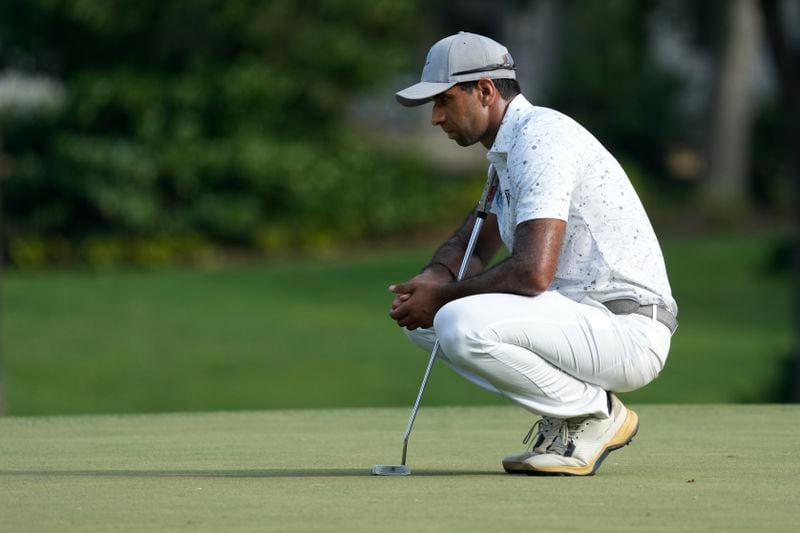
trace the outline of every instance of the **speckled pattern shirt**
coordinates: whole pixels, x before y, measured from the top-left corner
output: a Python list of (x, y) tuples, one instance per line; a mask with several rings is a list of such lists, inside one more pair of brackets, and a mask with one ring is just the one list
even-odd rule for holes
[(635, 299), (643, 305), (664, 304), (677, 316), (677, 305), (672, 297), (660, 246), (640, 200), (621, 166), (596, 138), (574, 120), (554, 110), (531, 105), (522, 95), (517, 95), (509, 105), (487, 159), (498, 173), (500, 186), (491, 210), (498, 216), (501, 237), (508, 249), (513, 251), (515, 227), (524, 221), (541, 218), (556, 218), (568, 222), (554, 280), (550, 288), (576, 301), (588, 296), (600, 302), (623, 298)]

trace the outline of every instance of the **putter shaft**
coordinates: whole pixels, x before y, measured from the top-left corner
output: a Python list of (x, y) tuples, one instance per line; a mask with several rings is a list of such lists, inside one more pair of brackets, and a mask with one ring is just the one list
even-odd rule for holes
[[(404, 437), (401, 465), (406, 466), (407, 451), (410, 435), (419, 407), (421, 400), (435, 362), (439, 348), (439, 340), (437, 339), (432, 350), (426, 370), (408, 422)], [(478, 213), (457, 277), (457, 281), (461, 281), (465, 273), (472, 255), (486, 215), (486, 212)]]

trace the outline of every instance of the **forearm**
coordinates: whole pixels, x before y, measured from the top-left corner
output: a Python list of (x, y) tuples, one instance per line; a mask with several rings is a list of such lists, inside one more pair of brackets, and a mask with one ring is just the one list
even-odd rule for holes
[[(514, 251), (510, 257), (489, 269), (467, 277), (460, 281), (453, 281), (450, 273), (443, 274), (441, 265), (433, 265), (408, 282), (389, 286), (395, 297), (390, 315), (400, 326), (412, 329), (431, 326), (435, 315), (442, 306), (453, 300), (476, 294), (493, 293), (507, 293), (534, 296), (547, 290), (554, 278), (566, 222), (556, 219), (536, 219), (521, 223), (516, 227)], [(491, 230), (484, 235), (476, 247), (477, 261), (473, 264), (483, 270), (483, 265), (489, 262), (498, 245), (499, 236), (495, 219), (490, 216), (487, 221)], [(455, 259), (463, 257), (463, 245), (456, 253), (451, 239), (437, 251), (434, 258), (448, 261), (448, 265)]]
[(537, 281), (531, 273), (530, 268), (521, 261), (512, 256), (500, 262), (491, 268), (474, 276), (466, 278), (461, 281), (449, 283), (442, 286), (442, 296), (446, 302), (472, 295), (490, 293), (507, 293), (528, 296), (535, 296), (545, 291), (548, 287)]
[(448, 283), (442, 289), (441, 297), (445, 302), (471, 295), (489, 293), (507, 293), (528, 296), (535, 296), (549, 289), (556, 271), (565, 222), (551, 219), (538, 219), (521, 223), (516, 229), (514, 251), (511, 256), (490, 269), (458, 282)]
[[(472, 212), (457, 231), (437, 249), (431, 260), (421, 271), (424, 272), (429, 270), (438, 275), (447, 273), (452, 280), (456, 279), (461, 266), (466, 248), (477, 216)], [(470, 259), (465, 277), (472, 276), (483, 271), (485, 267), (484, 260), (477, 249)]]
[[(456, 281), (463, 261), (463, 250), (460, 253), (454, 252), (447, 255), (436, 256), (422, 269), (421, 273), (427, 272), (432, 273), (437, 277), (448, 277), (448, 281)], [(471, 277), (478, 274), (484, 270), (484, 263), (476, 254), (471, 257), (463, 278)]]

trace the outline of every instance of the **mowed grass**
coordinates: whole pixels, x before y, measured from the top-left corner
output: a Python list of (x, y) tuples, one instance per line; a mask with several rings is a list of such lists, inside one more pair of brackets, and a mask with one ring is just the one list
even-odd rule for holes
[[(8, 401), (11, 414), (28, 415), (379, 406), (407, 406), (414, 400), (428, 355), (413, 347), (387, 315), (391, 300), (387, 285), (413, 276), (434, 251), (432, 247), (365, 253), (346, 258), (295, 261), (212, 271), (65, 272), (9, 273), (5, 279), (3, 334)], [(634, 402), (778, 402), (791, 344), (789, 277), (765, 274), (765, 265), (774, 240), (757, 236), (708, 236), (663, 243), (675, 297), (680, 305), (680, 324), (666, 369), (653, 384), (628, 396)], [(424, 405), (462, 405), (503, 404), (502, 400), (469, 384), (445, 368), (436, 368)]]
[(346, 531), (350, 532), (461, 531), (794, 531), (800, 517), (797, 442), (800, 432), (800, 406), (643, 405), (634, 407), (640, 413), (641, 429), (632, 445), (610, 454), (597, 475), (586, 478), (545, 478), (504, 475), (499, 464), (503, 455), (521, 450), (519, 440), (533, 418), (515, 407), (423, 408), (411, 439), (409, 462), (413, 475), (406, 477), (370, 477), (372, 464), (397, 464), (408, 410), (399, 408), (107, 416), (0, 418), (0, 528), (4, 531)]

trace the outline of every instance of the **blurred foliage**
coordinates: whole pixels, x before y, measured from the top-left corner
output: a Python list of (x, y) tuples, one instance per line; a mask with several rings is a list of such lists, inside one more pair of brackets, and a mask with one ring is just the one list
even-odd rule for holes
[(645, 175), (662, 179), (669, 176), (666, 166), (667, 150), (677, 140), (684, 125), (677, 103), (683, 83), (677, 75), (653, 60), (649, 45), (649, 20), (657, 3), (652, 0), (609, 0), (604, 2), (570, 2), (565, 9), (561, 75), (552, 91), (551, 103), (555, 107), (573, 116), (615, 153), (618, 158), (636, 161)]
[(750, 185), (752, 198), (760, 205), (775, 206), (791, 209), (792, 195), (792, 185), (788, 169), (785, 164), (784, 149), (783, 143), (779, 142), (779, 136), (777, 132), (781, 132), (781, 121), (783, 111), (776, 101), (769, 101), (763, 107), (758, 115), (754, 125), (752, 155), (753, 161)]
[[(126, 2), (122, 0), (6, 0), (0, 3), (0, 80), (28, 75), (27, 84), (8, 113), (8, 82), (0, 90), (0, 171), (4, 183), (2, 245), (15, 264), (28, 267), (85, 262), (100, 268), (125, 263), (152, 265), (209, 260), (219, 248), (279, 255), (287, 250), (328, 251), (343, 242), (400, 234), (424, 227), (458, 205), (469, 186), (433, 181), (426, 162), (345, 125), (345, 110), (360, 97), (407, 72), (419, 73), (417, 60), (441, 30), (419, 23), (422, 7), (440, 27), (458, 23), (458, 29), (484, 29), (502, 40), (506, 21), (535, 0), (509, 0), (497, 3), (493, 18), (485, 16), (487, 5), (477, 0), (463, 4), (343, 0), (228, 0)], [(722, 1), (609, 0), (605, 2), (565, 2), (559, 6), (558, 66), (545, 103), (575, 117), (608, 147), (625, 166), (652, 215), (662, 211), (673, 217), (674, 207), (690, 197), (703, 176), (706, 109), (688, 110), (679, 103), (686, 90), (684, 75), (653, 59), (653, 23), (688, 31), (696, 53), (712, 56), (720, 41)], [(774, 103), (761, 108), (753, 139), (751, 194), (760, 206), (787, 209), (789, 185), (775, 133), (783, 111)], [(691, 164), (675, 170), (676, 153)], [(34, 100), (43, 102), (39, 113), (31, 112)]]
[(12, 260), (23, 267), (82, 260), (101, 267), (122, 262), (157, 264), (202, 257), (212, 245), (274, 252), (290, 247), (325, 248), (340, 240), (380, 236), (420, 226), (438, 215), (424, 162), (376, 148), (371, 140), (345, 132), (343, 114), (354, 93), (376, 87), (403, 67), (415, 34), (417, 2), (331, 0), (324, 2), (281, 0), (266, 3), (254, 0), (198, 1), (7, 0), (0, 5), (0, 69), (46, 73), (63, 83), (66, 100), (61, 114), (8, 123), (0, 135), (11, 165), (4, 184), (5, 223), (2, 231)]

